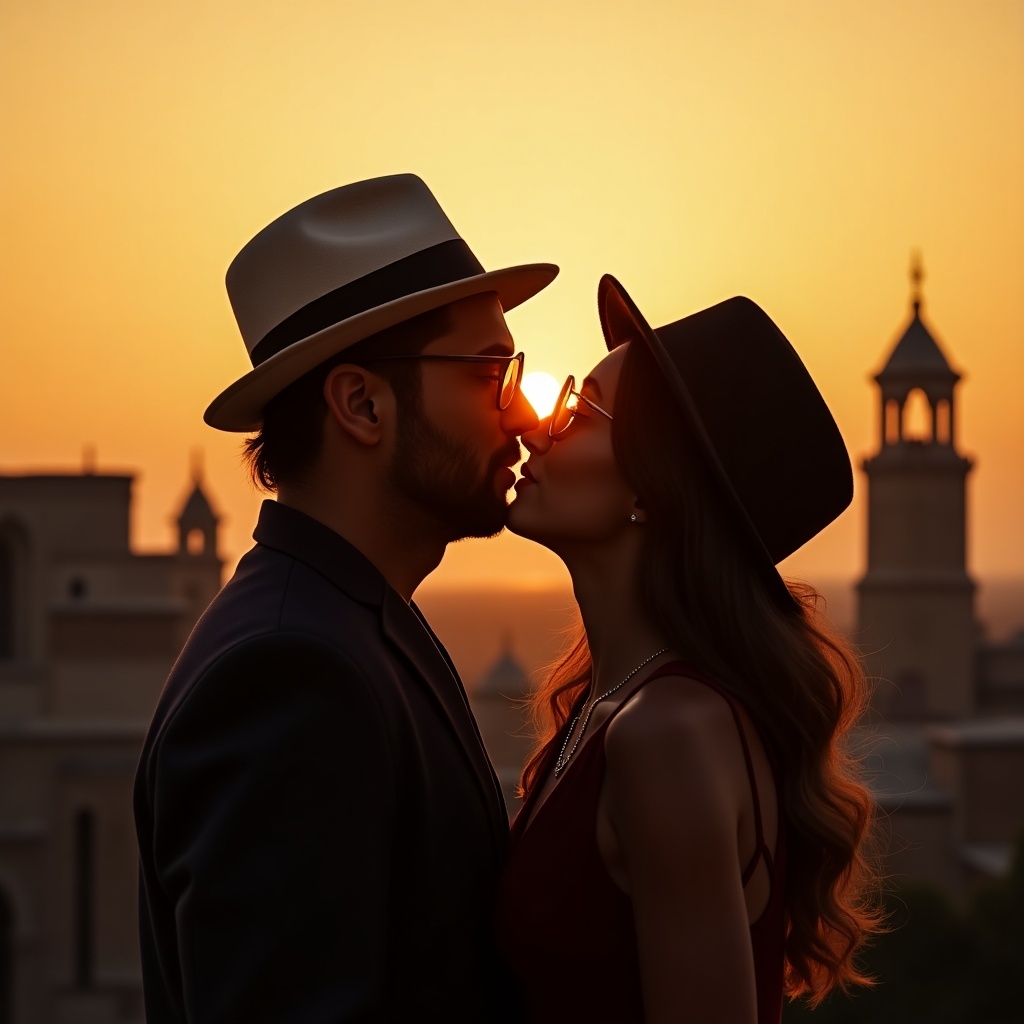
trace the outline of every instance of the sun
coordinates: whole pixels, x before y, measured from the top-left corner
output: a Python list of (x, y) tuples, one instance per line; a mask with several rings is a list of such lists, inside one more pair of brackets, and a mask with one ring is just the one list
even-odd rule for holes
[(549, 415), (552, 411), (561, 386), (559, 382), (550, 374), (538, 371), (525, 374), (521, 383), (521, 388), (533, 408), (539, 417), (543, 418)]

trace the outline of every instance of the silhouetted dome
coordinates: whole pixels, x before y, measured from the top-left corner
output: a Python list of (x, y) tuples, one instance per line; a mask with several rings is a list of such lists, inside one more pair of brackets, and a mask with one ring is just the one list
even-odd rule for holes
[(477, 696), (501, 696), (517, 699), (528, 696), (531, 691), (529, 676), (524, 667), (513, 657), (510, 645), (506, 642), (505, 649), (483, 678), (477, 692)]
[(192, 526), (215, 525), (218, 519), (198, 480), (197, 480), (178, 517), (179, 523), (186, 523)]
[(937, 342), (920, 318), (919, 302), (914, 302), (913, 318), (894, 348), (885, 366), (875, 378), (879, 383), (889, 380), (902, 380), (941, 379), (956, 381), (960, 376), (952, 369)]

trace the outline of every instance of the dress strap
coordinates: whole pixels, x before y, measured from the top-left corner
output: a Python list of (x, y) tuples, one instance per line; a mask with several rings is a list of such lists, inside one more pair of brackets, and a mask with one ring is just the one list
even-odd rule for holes
[[(741, 877), (744, 887), (752, 876), (761, 856), (765, 858), (769, 872), (774, 874), (774, 858), (765, 840), (759, 792), (746, 732), (739, 714), (739, 702), (734, 695), (686, 662), (674, 661), (660, 666), (643, 679), (636, 690), (656, 678), (668, 676), (684, 676), (695, 680), (715, 691), (726, 701), (732, 714), (740, 740), (753, 801), (755, 825), (755, 850)], [(628, 700), (617, 706), (610, 716), (609, 720), (625, 706)]]

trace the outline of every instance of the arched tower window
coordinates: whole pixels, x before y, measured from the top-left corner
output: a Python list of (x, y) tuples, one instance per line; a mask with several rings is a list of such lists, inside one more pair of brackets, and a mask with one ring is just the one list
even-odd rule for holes
[(199, 528), (193, 528), (188, 531), (186, 535), (185, 542), (186, 549), (189, 554), (195, 556), (199, 556), (205, 554), (207, 543), (207, 537), (205, 531)]
[(13, 1024), (13, 940), (14, 918), (11, 904), (4, 892), (0, 889), (0, 1024)]
[(934, 425), (933, 410), (930, 402), (924, 391), (920, 388), (915, 388), (909, 393), (903, 408), (903, 416), (901, 436), (903, 440), (916, 441), (930, 443), (934, 436)]
[(939, 444), (952, 445), (952, 428), (951, 407), (949, 399), (940, 399), (936, 406), (936, 424), (935, 439)]
[(94, 938), (95, 878), (95, 814), (90, 810), (81, 810), (76, 814), (74, 826), (74, 975), (76, 988), (87, 989), (92, 987), (94, 979)]
[(889, 399), (885, 404), (884, 431), (883, 442), (887, 445), (896, 445), (900, 439), (900, 407), (897, 399)]
[(203, 491), (197, 475), (193, 488), (182, 509), (177, 520), (179, 536), (179, 554), (190, 557), (217, 559), (217, 530), (219, 521)]

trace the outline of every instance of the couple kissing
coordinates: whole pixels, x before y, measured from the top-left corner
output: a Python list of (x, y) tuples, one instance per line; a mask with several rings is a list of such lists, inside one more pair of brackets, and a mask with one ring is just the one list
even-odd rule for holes
[[(254, 529), (255, 544), (198, 622), (171, 672), (154, 713), (136, 776), (135, 813), (140, 855), (140, 927), (147, 1018), (150, 1024), (338, 1024), (342, 1022), (632, 1024), (779, 1022), (784, 994), (821, 998), (834, 987), (862, 983), (853, 954), (880, 921), (864, 897), (872, 878), (865, 851), (873, 807), (842, 742), (867, 699), (862, 666), (805, 585), (784, 582), (775, 566), (834, 520), (852, 500), (851, 464), (837, 425), (798, 355), (768, 315), (748, 298), (731, 298), (655, 329), (611, 275), (598, 282), (594, 366), (566, 381), (552, 414), (540, 421), (519, 387), (526, 361), (503, 316), (555, 280), (550, 263), (486, 271), (418, 176), (403, 174), (351, 183), (308, 200), (274, 220), (242, 248), (227, 271), (227, 291), (253, 367), (214, 399), (204, 414), (210, 427), (246, 435), (244, 455), (255, 481), (269, 492)], [(523, 801), (512, 827), (456, 668), (412, 598), (451, 542), (507, 529), (555, 551), (571, 574), (583, 630), (534, 699), (545, 723), (522, 778)]]

